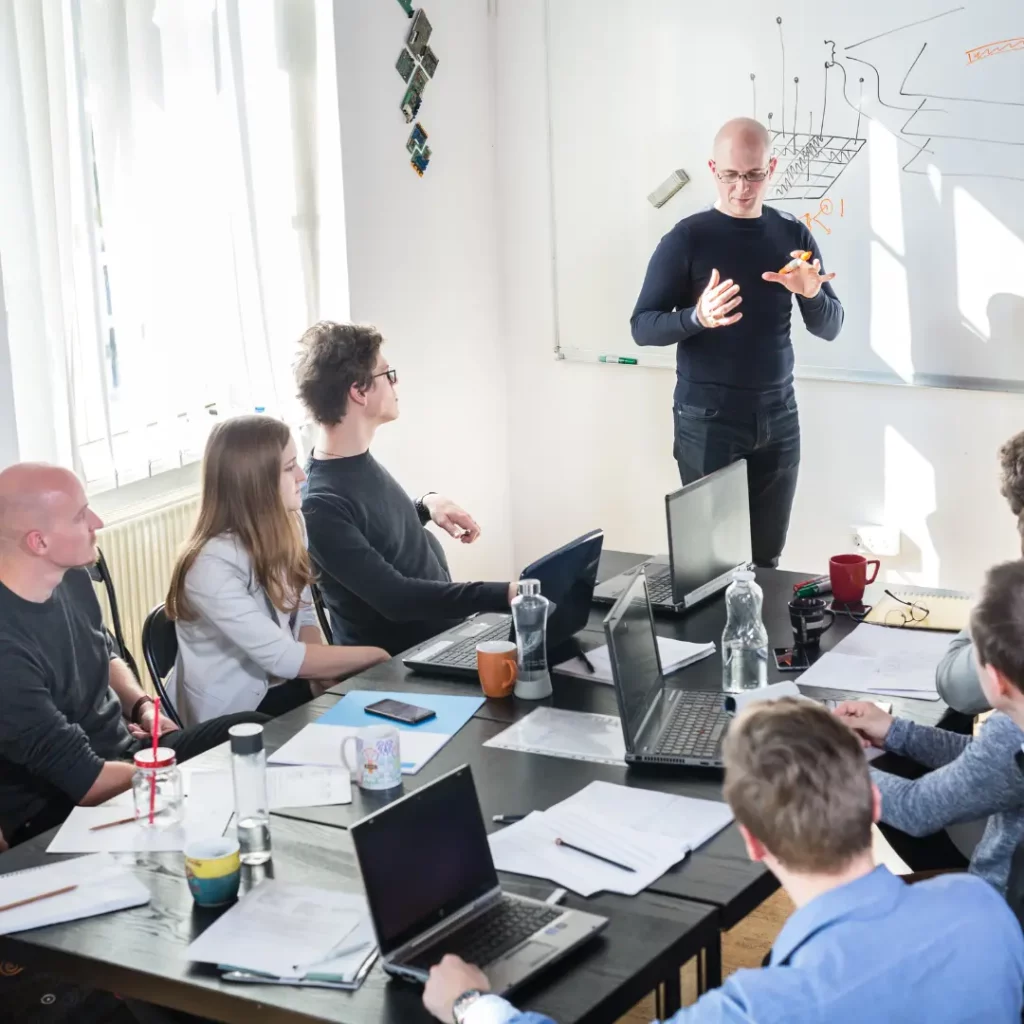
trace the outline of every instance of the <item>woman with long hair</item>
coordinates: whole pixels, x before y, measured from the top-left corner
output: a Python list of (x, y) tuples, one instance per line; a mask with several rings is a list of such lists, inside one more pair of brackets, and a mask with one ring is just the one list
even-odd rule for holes
[(203, 459), (201, 504), (197, 522), (175, 565), (166, 602), (166, 613), (175, 623), (180, 654), (168, 684), (175, 707), (187, 726), (229, 713), (255, 709), (275, 717), (317, 696), (336, 681), (389, 658), (381, 648), (325, 646), (318, 627), (310, 590), (313, 574), (307, 552), (301, 509), (301, 487), (305, 479), (288, 426), (270, 416), (246, 415), (222, 421), (210, 432)]

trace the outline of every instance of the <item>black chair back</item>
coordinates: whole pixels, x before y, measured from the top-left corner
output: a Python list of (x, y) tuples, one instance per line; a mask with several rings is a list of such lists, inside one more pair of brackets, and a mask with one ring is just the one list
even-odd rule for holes
[(312, 598), (322, 632), (328, 645), (333, 643), (333, 636), (330, 624), (329, 615), (320, 589), (314, 582), (311, 586)]
[(162, 710), (178, 725), (182, 723), (164, 686), (164, 681), (176, 662), (178, 650), (177, 636), (174, 623), (167, 618), (164, 604), (160, 603), (150, 611), (143, 626), (142, 637), (144, 657), (155, 688), (161, 699)]
[(141, 682), (141, 676), (134, 658), (126, 643), (123, 631), (116, 591), (107, 561), (101, 549), (97, 549), (98, 553), (97, 561), (90, 568), (90, 575), (94, 581), (103, 585), (106, 593), (114, 637), (117, 643), (121, 657), (129, 667), (139, 682)]

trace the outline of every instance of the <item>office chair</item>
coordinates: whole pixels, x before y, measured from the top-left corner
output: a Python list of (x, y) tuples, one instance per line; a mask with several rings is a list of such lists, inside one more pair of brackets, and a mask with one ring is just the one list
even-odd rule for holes
[(114, 638), (120, 651), (120, 655), (132, 671), (137, 680), (141, 683), (141, 676), (136, 663), (125, 641), (115, 586), (106, 560), (101, 549), (97, 549), (98, 553), (97, 561), (89, 569), (90, 575), (94, 582), (102, 584), (106, 592)]
[(156, 690), (160, 697), (162, 710), (180, 727), (182, 722), (168, 695), (164, 685), (164, 680), (174, 666), (177, 658), (178, 647), (175, 624), (167, 618), (164, 604), (160, 603), (151, 610), (144, 623), (142, 633), (143, 652), (148, 669)]
[(333, 644), (333, 638), (328, 611), (324, 603), (322, 594), (316, 583), (311, 583), (311, 590), (313, 602), (322, 632), (328, 645)]

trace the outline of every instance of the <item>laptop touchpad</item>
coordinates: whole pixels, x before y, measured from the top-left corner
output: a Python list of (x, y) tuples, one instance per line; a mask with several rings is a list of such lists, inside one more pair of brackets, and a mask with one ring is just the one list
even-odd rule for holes
[(503, 959), (503, 969), (507, 970), (509, 966), (526, 971), (543, 962), (554, 954), (556, 948), (537, 941), (529, 941), (512, 955)]

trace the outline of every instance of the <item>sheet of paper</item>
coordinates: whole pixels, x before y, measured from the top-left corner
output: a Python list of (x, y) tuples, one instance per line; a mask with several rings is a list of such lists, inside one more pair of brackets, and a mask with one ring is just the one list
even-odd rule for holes
[(74, 807), (48, 847), (47, 853), (138, 852), (181, 852), (189, 841), (222, 836), (233, 812), (233, 806), (221, 796), (199, 799), (194, 795), (186, 798), (183, 822), (179, 827), (166, 829), (146, 827), (135, 821), (92, 832), (94, 826), (117, 820), (133, 813), (133, 804), (122, 799), (95, 807)]
[(798, 680), (801, 685), (856, 691), (867, 694), (876, 693), (930, 700), (938, 700), (935, 681), (936, 667), (949, 646), (949, 636), (938, 632), (892, 628), (861, 623), (830, 651), (822, 655)]
[(237, 968), (280, 976), (303, 974), (303, 965), (322, 963), (338, 950), (366, 916), (365, 899), (360, 896), (287, 883), (270, 879), (251, 890), (204, 931), (188, 948), (187, 955), (193, 961), (232, 965)]
[(484, 746), (579, 760), (618, 765), (625, 764), (625, 748), (620, 719), (614, 716), (569, 711), (541, 706), (493, 738), (485, 742)]
[[(709, 656), (716, 651), (715, 643), (698, 644), (681, 641), (672, 638), (659, 636), (657, 639), (663, 674), (667, 676)], [(581, 658), (577, 657), (569, 660), (555, 667), (555, 671), (575, 677), (611, 685), (613, 681), (610, 653), (607, 645), (602, 646), (586, 653), (594, 672), (590, 672)]]
[(96, 854), (0, 876), (0, 906), (26, 899), (73, 885), (78, 887), (71, 892), (0, 912), (0, 934), (8, 934), (97, 915), (148, 903), (150, 898), (149, 890), (126, 866), (119, 864), (108, 854)]
[[(311, 765), (345, 768), (341, 752), (341, 745), (346, 735), (356, 735), (358, 728), (337, 725), (324, 725), (314, 723), (306, 726), (269, 757), (268, 761), (274, 764)], [(403, 774), (415, 774), (452, 738), (445, 734), (399, 730)]]
[[(616, 824), (610, 825), (597, 814), (577, 812), (557, 806), (545, 812), (534, 812), (521, 821), (488, 837), (495, 865), (500, 870), (547, 879), (586, 897), (602, 891), (636, 895), (662, 875), (686, 855), (687, 849), (677, 838), (636, 831)], [(582, 849), (600, 854), (634, 869), (629, 871), (556, 843), (558, 837)]]
[(350, 803), (352, 799), (350, 777), (347, 769), (312, 766), (282, 766), (268, 768), (267, 777), (268, 798), (271, 809), (323, 806)]
[(657, 835), (679, 841), (683, 852), (695, 850), (732, 822), (733, 815), (728, 805), (723, 802), (678, 796), (645, 789), (623, 786), (601, 781), (595, 781), (549, 810), (560, 809), (588, 814), (616, 827), (621, 826), (641, 833)]

